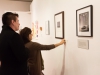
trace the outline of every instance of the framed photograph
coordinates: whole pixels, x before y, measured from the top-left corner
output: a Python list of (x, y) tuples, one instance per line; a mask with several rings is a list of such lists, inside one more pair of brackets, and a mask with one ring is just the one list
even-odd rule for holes
[(50, 35), (50, 30), (49, 21), (46, 21), (45, 24), (45, 33), (46, 35)]
[(55, 38), (59, 39), (63, 39), (64, 37), (64, 11), (63, 11), (61, 12), (60, 12), (54, 15), (55, 25)]
[(76, 35), (80, 37), (80, 36), (87, 37), (92, 37), (93, 35), (93, 6), (91, 5), (84, 7), (77, 10), (76, 11)]

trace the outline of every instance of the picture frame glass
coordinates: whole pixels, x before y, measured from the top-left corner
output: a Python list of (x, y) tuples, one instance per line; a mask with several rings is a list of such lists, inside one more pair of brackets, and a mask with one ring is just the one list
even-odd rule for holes
[(62, 14), (60, 14), (60, 15), (55, 17), (56, 21), (55, 19), (56, 23), (56, 27), (55, 25), (56, 29), (56, 33), (57, 31), (56, 36), (57, 38), (58, 36), (61, 37), (63, 36), (62, 31), (63, 27), (62, 29)]
[(50, 35), (50, 32), (49, 21), (46, 21), (45, 24), (45, 33), (46, 35)]

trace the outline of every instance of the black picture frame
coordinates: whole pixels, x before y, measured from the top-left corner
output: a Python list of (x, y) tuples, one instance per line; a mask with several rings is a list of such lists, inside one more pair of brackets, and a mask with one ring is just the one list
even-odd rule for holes
[(60, 39), (64, 39), (64, 11), (60, 11), (62, 12), (57, 13), (54, 15), (54, 19), (55, 31), (55, 38)]
[(76, 10), (76, 35), (79, 37), (93, 37), (93, 6), (91, 5), (87, 5), (89, 6), (86, 6), (82, 8)]

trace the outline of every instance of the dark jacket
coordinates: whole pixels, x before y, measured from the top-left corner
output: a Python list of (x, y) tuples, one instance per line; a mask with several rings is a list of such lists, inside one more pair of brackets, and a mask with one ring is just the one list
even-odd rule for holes
[(49, 50), (55, 48), (55, 46), (53, 45), (44, 45), (34, 42), (30, 42), (25, 45), (30, 51), (29, 60), (28, 58), (28, 63), (30, 74), (31, 75), (41, 75), (42, 67), (42, 61), (41, 50)]
[(28, 75), (27, 68), (27, 61), (29, 53), (29, 50), (25, 48), (24, 44), (19, 34), (17, 33), (12, 29), (8, 26), (3, 26), (3, 28), (1, 32), (0, 39), (0, 53), (1, 67), (1, 75)]

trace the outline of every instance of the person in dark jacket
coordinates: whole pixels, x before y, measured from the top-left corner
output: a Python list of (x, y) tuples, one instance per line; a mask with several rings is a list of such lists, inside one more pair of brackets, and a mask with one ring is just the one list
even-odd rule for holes
[(64, 39), (60, 40), (62, 41), (56, 44), (46, 45), (45, 45), (35, 42), (30, 41), (32, 40), (32, 32), (30, 28), (26, 27), (24, 28), (20, 31), (20, 36), (21, 36), (23, 40), (25, 45), (30, 51), (28, 62), (29, 72), (30, 75), (43, 75), (42, 70), (44, 70), (44, 65), (41, 53), (41, 50), (50, 50), (65, 43), (65, 40)]
[(3, 14), (2, 17), (2, 24), (3, 22), (2, 30), (0, 36), (0, 52), (1, 68), (1, 73), (0, 75), (28, 75), (27, 66), (27, 60), (29, 56), (29, 51), (26, 47), (25, 49), (24, 43), (22, 39), (19, 34), (14, 31), (20, 30), (19, 29), (19, 24), (20, 26), (18, 18), (18, 14), (10, 12), (7, 12)]

